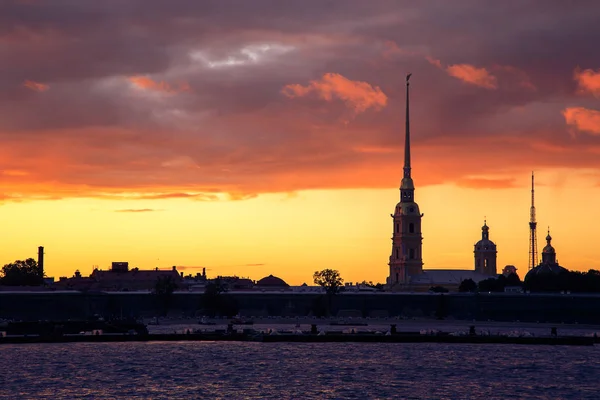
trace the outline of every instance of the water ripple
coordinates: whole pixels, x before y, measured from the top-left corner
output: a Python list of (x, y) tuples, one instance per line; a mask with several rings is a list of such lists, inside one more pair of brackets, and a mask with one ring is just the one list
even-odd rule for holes
[(112, 399), (117, 398), (138, 399), (226, 399), (387, 399), (392, 398), (415, 399), (498, 399), (517, 398), (540, 399), (596, 399), (600, 372), (600, 351), (598, 347), (566, 347), (491, 345), (321, 343), (317, 344), (303, 343), (155, 342), (151, 343), (101, 343), (18, 345), (1, 346), (3, 371), (0, 375), (0, 399)]

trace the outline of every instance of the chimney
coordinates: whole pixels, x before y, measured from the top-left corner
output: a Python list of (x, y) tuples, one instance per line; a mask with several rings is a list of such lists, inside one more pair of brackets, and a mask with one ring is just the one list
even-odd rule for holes
[(39, 246), (38, 249), (38, 259), (37, 264), (42, 276), (44, 276), (44, 248), (43, 246)]

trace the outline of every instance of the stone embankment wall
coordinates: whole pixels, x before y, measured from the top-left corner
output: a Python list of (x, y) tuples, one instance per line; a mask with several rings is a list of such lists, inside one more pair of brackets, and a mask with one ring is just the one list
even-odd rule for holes
[[(346, 293), (335, 296), (331, 303), (331, 314), (343, 317), (383, 317), (387, 316), (424, 317), (508, 321), (556, 322), (600, 323), (600, 296), (579, 294), (421, 294), (399, 293), (364, 293), (356, 294)], [(0, 292), (0, 319), (40, 319), (87, 318), (94, 315), (124, 317), (149, 317), (157, 315), (164, 306), (157, 297), (147, 293), (125, 292), (121, 293), (37, 292), (26, 293)], [(232, 293), (227, 294), (234, 298), (241, 314), (247, 316), (301, 316), (323, 313), (328, 303), (325, 297), (312, 293)], [(200, 316), (204, 307), (200, 293), (175, 293), (169, 301), (168, 311), (170, 315)]]

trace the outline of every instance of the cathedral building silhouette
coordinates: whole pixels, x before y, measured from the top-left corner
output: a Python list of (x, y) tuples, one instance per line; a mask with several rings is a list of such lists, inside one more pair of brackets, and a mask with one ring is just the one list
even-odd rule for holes
[(389, 275), (387, 279), (387, 288), (398, 291), (404, 290), (415, 291), (427, 290), (433, 286), (442, 286), (449, 289), (457, 288), (464, 279), (471, 279), (476, 282), (495, 276), (497, 272), (496, 260), (497, 256), (496, 244), (489, 239), (489, 228), (485, 220), (482, 229), (482, 239), (474, 245), (474, 270), (436, 269), (423, 269), (423, 265), (421, 220), (423, 216), (415, 199), (415, 188), (411, 173), (410, 128), (410, 73), (406, 78), (406, 109), (404, 159), (403, 176), (400, 187), (400, 199), (391, 215), (393, 222), (392, 248), (389, 260)]

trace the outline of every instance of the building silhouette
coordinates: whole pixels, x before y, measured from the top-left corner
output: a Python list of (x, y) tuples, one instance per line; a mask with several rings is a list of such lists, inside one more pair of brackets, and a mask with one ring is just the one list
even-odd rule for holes
[(410, 282), (411, 277), (421, 274), (423, 270), (422, 249), (421, 219), (424, 214), (420, 213), (419, 207), (414, 198), (415, 189), (411, 174), (410, 137), (409, 102), (409, 81), (411, 74), (406, 77), (406, 106), (405, 139), (403, 176), (400, 187), (400, 202), (396, 205), (393, 217), (393, 226), (392, 249), (389, 261), (389, 276), (387, 282), (389, 286), (404, 285)]
[(497, 252), (495, 243), (489, 239), (489, 228), (486, 221), (484, 219), (484, 224), (482, 228), (482, 239), (475, 244), (474, 247), (475, 271), (482, 274), (493, 276), (497, 275)]
[(421, 221), (423, 217), (415, 200), (415, 188), (411, 173), (409, 87), (410, 73), (406, 79), (406, 115), (403, 176), (400, 187), (400, 200), (397, 204), (392, 215), (393, 223), (392, 250), (389, 259), (389, 275), (387, 279), (387, 287), (394, 291), (399, 290), (422, 291), (437, 286), (457, 289), (461, 282), (466, 279), (471, 279), (476, 283), (497, 274), (496, 259), (497, 252), (495, 244), (489, 240), (489, 228), (485, 221), (482, 230), (482, 238), (475, 246), (475, 269), (423, 269)]
[(542, 259), (541, 263), (527, 273), (525, 279), (536, 275), (553, 274), (557, 275), (563, 272), (567, 271), (564, 267), (560, 266), (557, 259), (556, 252), (554, 248), (551, 243), (552, 239), (548, 228), (548, 233), (546, 239), (547, 243), (542, 252)]

